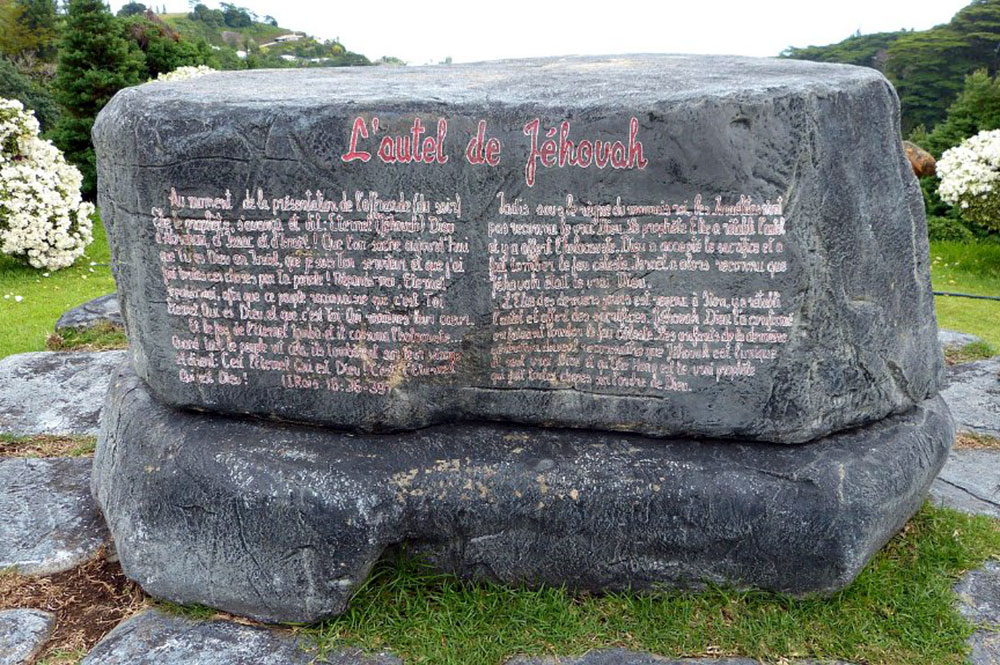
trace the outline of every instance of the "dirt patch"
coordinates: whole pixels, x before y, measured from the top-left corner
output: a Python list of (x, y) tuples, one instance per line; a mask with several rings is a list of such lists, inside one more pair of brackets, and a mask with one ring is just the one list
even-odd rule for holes
[(138, 586), (126, 578), (117, 562), (109, 562), (102, 551), (91, 561), (70, 571), (44, 577), (24, 577), (11, 572), (0, 572), (0, 609), (33, 608), (53, 613), (56, 617), (56, 626), (52, 634), (33, 663), (51, 665), (75, 663), (102, 638), (123, 620), (140, 610), (147, 602), (147, 598)]
[(72, 436), (36, 435), (24, 437), (0, 436), (0, 458), (84, 457), (93, 456), (97, 438), (89, 436)]
[(988, 435), (965, 432), (961, 432), (956, 435), (956, 439), (954, 445), (954, 449), (977, 450), (989, 450), (1000, 451), (1000, 438), (993, 437)]

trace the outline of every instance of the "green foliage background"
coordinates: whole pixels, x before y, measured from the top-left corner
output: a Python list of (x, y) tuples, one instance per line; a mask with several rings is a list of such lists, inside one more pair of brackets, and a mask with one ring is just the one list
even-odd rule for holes
[[(372, 64), (367, 57), (349, 51), (337, 41), (321, 41), (280, 27), (272, 16), (258, 17), (248, 9), (226, 2), (217, 10), (198, 3), (188, 14), (157, 14), (141, 2), (126, 3), (115, 17), (101, 0), (69, 0), (62, 5), (55, 0), (0, 0), (0, 96), (18, 99), (35, 112), (46, 138), (50, 138), (84, 174), (83, 195), (92, 199), (96, 192), (96, 167), (90, 133), (98, 113), (118, 90), (144, 82), (182, 66), (207, 65), (215, 69), (237, 69), (364, 65)], [(277, 38), (294, 34), (295, 38), (286, 40)]]
[(949, 107), (962, 89), (965, 76), (981, 69), (992, 76), (1000, 63), (1000, 0), (975, 0), (958, 12), (950, 22), (924, 31), (902, 31), (864, 35), (857, 34), (838, 43), (825, 46), (791, 47), (782, 52), (782, 57), (868, 66), (882, 71), (897, 89), (901, 101), (903, 133), (907, 134), (921, 125), (930, 128), (945, 120)]
[(20, 100), (27, 109), (33, 110), (39, 122), (43, 133), (52, 128), (56, 123), (61, 113), (60, 108), (47, 87), (33, 80), (22, 72), (9, 60), (0, 57), (0, 97)]
[[(895, 86), (900, 98), (902, 129), (909, 139), (939, 158), (943, 152), (981, 131), (1000, 128), (1000, 79), (997, 72), (1000, 61), (1000, 0), (974, 0), (954, 16), (950, 22), (922, 31), (903, 31), (852, 36), (838, 43), (825, 46), (791, 47), (782, 53), (783, 57), (868, 66), (881, 70)], [(939, 178), (930, 176), (920, 179), (927, 212), (929, 235), (932, 239), (969, 242), (978, 240), (999, 241), (1000, 220), (982, 219), (944, 203), (937, 194)]]
[(118, 90), (142, 82), (145, 65), (142, 53), (135, 44), (126, 39), (123, 25), (115, 20), (102, 0), (70, 0), (59, 49), (59, 68), (54, 84), (56, 97), (65, 111), (52, 133), (53, 141), (83, 173), (83, 194), (91, 199), (96, 191), (96, 161), (90, 135), (97, 114)]

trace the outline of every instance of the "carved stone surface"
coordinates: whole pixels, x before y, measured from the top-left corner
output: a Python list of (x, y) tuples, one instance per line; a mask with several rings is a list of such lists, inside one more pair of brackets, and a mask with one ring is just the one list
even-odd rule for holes
[(89, 491), (91, 460), (87, 458), (16, 459), (0, 459), (0, 554), (0, 570), (10, 567), (25, 575), (47, 575), (71, 569), (95, 556), (101, 546), (108, 541), (108, 531)]
[(55, 326), (57, 331), (64, 328), (85, 329), (104, 324), (120, 327), (124, 326), (120, 310), (117, 294), (111, 293), (89, 301), (66, 312), (60, 317)]
[(72, 435), (96, 435), (99, 427), (99, 415), (112, 373), (126, 355), (123, 351), (99, 352), (37, 352), (11, 355), (0, 360), (0, 433), (19, 435), (53, 434)]
[(36, 655), (51, 633), (55, 624), (55, 617), (49, 613), (33, 609), (16, 609), (0, 611), (0, 665), (26, 665)]
[(829, 591), (843, 587), (919, 507), (950, 446), (954, 431), (945, 405), (936, 397), (901, 415), (805, 446), (644, 438), (636, 435), (487, 424), (456, 424), (391, 435), (337, 433), (329, 430), (186, 412), (161, 405), (126, 365), (110, 388), (94, 467), (93, 490), (110, 526), (125, 573), (153, 595), (184, 603), (196, 602), (267, 621), (306, 621), (341, 612), (385, 549), (405, 541), (442, 570), (514, 584), (547, 584), (582, 589), (607, 590), (712, 581), (756, 586), (790, 592)]
[(456, 66), (219, 73), (182, 83), (153, 83), (121, 91), (102, 112), (93, 130), (100, 173), (99, 201), (110, 236), (135, 369), (159, 398), (174, 406), (264, 415), (364, 431), (411, 429), (444, 422), (482, 419), (645, 433), (798, 443), (905, 411), (936, 393), (942, 363), (936, 337), (922, 198), (899, 140), (898, 101), (888, 81), (872, 69), (787, 60), (647, 55), (536, 60)]
[(154, 610), (145, 611), (123, 622), (104, 638), (82, 661), (81, 665), (385, 665), (402, 665), (398, 658), (387, 655), (368, 656), (355, 649), (338, 650), (321, 659), (308, 650), (308, 645), (288, 631), (249, 626), (222, 620), (196, 621)]

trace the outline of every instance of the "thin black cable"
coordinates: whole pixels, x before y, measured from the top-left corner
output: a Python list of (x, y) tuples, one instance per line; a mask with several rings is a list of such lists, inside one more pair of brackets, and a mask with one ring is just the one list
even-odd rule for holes
[(952, 292), (948, 292), (934, 291), (933, 294), (939, 296), (963, 297), (966, 298), (987, 300), (1000, 301), (1000, 296), (991, 296), (971, 294)]

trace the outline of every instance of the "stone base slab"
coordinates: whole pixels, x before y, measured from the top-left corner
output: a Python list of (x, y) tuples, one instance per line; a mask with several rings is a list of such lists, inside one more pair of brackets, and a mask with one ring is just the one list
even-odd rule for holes
[(394, 435), (354, 435), (316, 428), (179, 411), (158, 403), (126, 364), (111, 381), (94, 468), (93, 490), (110, 526), (125, 573), (151, 594), (181, 603), (199, 603), (266, 621), (304, 622), (340, 613), (386, 549), (405, 542), (445, 572), (517, 585), (561, 585), (584, 590), (642, 589), (707, 582), (758, 587), (791, 593), (828, 592), (844, 587), (919, 507), (944, 462), (954, 435), (948, 407), (935, 397), (904, 414), (803, 446), (645, 438), (634, 435), (461, 423)]
[(953, 366), (948, 369), (945, 386), (940, 393), (948, 404), (959, 431), (966, 431), (1000, 438), (1000, 356), (988, 359)]
[(97, 352), (33, 352), (13, 355), (0, 359), (0, 433), (25, 436), (46, 434), (92, 436), (98, 434), (100, 409), (112, 375), (126, 356), (126, 351), (101, 351)]
[(92, 559), (109, 540), (109, 535), (99, 512), (88, 490), (91, 466), (90, 460), (85, 458), (9, 459), (0, 458), (0, 572), (10, 568), (22, 575), (43, 576), (70, 570)]
[(56, 621), (55, 615), (35, 609), (12, 609), (0, 612), (0, 665), (25, 665), (31, 662), (38, 653), (53, 631)]
[(972, 514), (984, 514), (1000, 520), (1000, 451), (984, 450), (956, 449), (951, 452), (947, 461), (931, 488), (931, 498), (937, 504)]
[(319, 658), (307, 639), (300, 638), (286, 630), (274, 630), (222, 620), (197, 621), (150, 608), (120, 623), (82, 660), (81, 665), (388, 665), (402, 665), (400, 660), (389, 654), (366, 655), (358, 649), (340, 649)]

